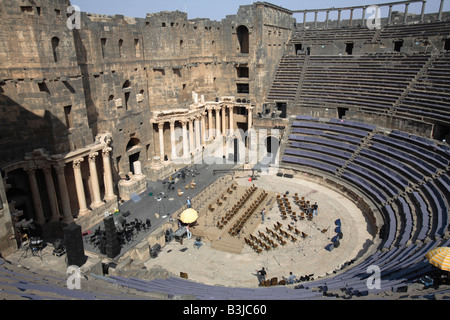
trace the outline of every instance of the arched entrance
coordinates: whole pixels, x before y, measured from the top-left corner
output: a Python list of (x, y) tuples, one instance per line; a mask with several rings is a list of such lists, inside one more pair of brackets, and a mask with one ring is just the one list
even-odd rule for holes
[(249, 53), (249, 31), (247, 27), (242, 25), (237, 28), (237, 35), (239, 43), (240, 49), (240, 53), (244, 53), (245, 54)]
[(266, 157), (270, 159), (270, 163), (272, 164), (275, 164), (276, 157), (277, 157), (280, 146), (280, 142), (279, 139), (273, 136), (268, 136), (266, 139), (266, 149), (267, 153)]
[(129, 158), (129, 163), (130, 171), (131, 173), (135, 174), (134, 166), (134, 162), (139, 161), (141, 148), (140, 147), (140, 140), (136, 138), (131, 138), (127, 145), (126, 150), (126, 152)]

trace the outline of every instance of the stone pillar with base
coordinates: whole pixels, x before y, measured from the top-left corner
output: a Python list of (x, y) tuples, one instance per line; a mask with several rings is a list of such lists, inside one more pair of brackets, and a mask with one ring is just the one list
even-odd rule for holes
[(205, 144), (206, 136), (205, 130), (206, 132), (205, 115), (206, 114), (202, 114), (201, 117), (201, 134), (202, 146), (206, 145)]
[(176, 121), (172, 120), (168, 123), (170, 123), (170, 127), (171, 145), (171, 155), (172, 161), (176, 159), (177, 158), (176, 149), (176, 144), (175, 127), (175, 122)]
[(59, 222), (60, 218), (59, 210), (56, 195), (52, 174), (52, 170), (51, 166), (47, 165), (49, 166), (43, 166), (41, 169), (44, 173), (46, 185), (49, 201), (50, 207), (52, 214), (51, 222)]
[(164, 123), (158, 123), (159, 135), (160, 153), (161, 160), (164, 160), (165, 156), (164, 139)]
[(107, 202), (112, 201), (117, 199), (117, 197), (114, 193), (114, 189), (112, 171), (110, 158), (110, 154), (113, 148), (107, 147), (102, 150), (103, 163), (104, 171), (105, 197), (105, 199), (103, 199)]
[(198, 115), (194, 120), (195, 126), (195, 132), (196, 148), (197, 150), (201, 149), (202, 143), (201, 145), (200, 132), (200, 119)]
[(36, 168), (27, 168), (23, 170), (25, 170), (28, 176), (30, 185), (33, 202), (35, 211), (35, 221), (40, 225), (44, 225), (45, 223), (45, 218), (42, 206), (39, 189), (36, 177)]
[(189, 144), (190, 152), (193, 153), (195, 148), (194, 132), (193, 123), (194, 122), (192, 118), (190, 118), (189, 121)]
[(207, 109), (208, 113), (208, 121), (209, 125), (208, 132), (208, 140), (212, 140), (213, 138), (213, 128), (212, 113), (212, 109), (210, 108)]
[(79, 206), (79, 215), (81, 216), (86, 215), (89, 211), (87, 207), (86, 202), (85, 193), (83, 183), (81, 171), (81, 163), (85, 160), (82, 158), (80, 158), (73, 161), (73, 166), (75, 182)]
[(90, 154), (88, 159), (89, 163), (90, 174), (91, 182), (91, 186), (93, 193), (93, 200), (91, 206), (94, 209), (98, 208), (104, 204), (102, 200), (101, 199), (100, 190), (97, 171), (96, 164), (96, 157), (98, 156), (98, 152), (97, 152)]
[(189, 148), (188, 141), (187, 126), (187, 122), (186, 120), (182, 120), (183, 139), (183, 158), (188, 158), (189, 156)]
[(65, 176), (65, 164), (61, 164), (54, 167), (57, 174), (58, 184), (59, 188), (59, 192), (61, 200), (63, 217), (63, 223), (67, 224), (71, 224), (74, 221), (72, 215), (70, 203)]
[(221, 128), (220, 111), (220, 107), (216, 107), (215, 110), (216, 117), (216, 121), (215, 134), (214, 133), (215, 138), (217, 138), (221, 136)]
[(230, 126), (231, 136), (234, 136), (234, 108), (235, 107), (231, 106), (230, 105), (229, 110)]

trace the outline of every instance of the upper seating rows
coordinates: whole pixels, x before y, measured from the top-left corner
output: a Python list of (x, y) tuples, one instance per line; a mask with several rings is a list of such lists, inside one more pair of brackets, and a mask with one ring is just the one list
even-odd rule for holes
[(406, 95), (402, 98), (396, 110), (396, 114), (406, 118), (422, 119), (423, 118), (447, 124), (450, 120), (450, 79), (447, 78), (450, 73), (450, 53), (442, 53), (434, 59), (430, 67), (427, 68), (427, 71), (414, 82), (407, 91)]

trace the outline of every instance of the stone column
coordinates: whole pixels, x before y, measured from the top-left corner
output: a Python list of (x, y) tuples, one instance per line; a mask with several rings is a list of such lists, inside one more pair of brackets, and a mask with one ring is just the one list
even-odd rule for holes
[(164, 161), (165, 152), (164, 143), (164, 122), (160, 123), (158, 123), (159, 134), (160, 152), (160, 156), (162, 161)]
[(306, 20), (307, 14), (306, 10), (303, 14), (303, 28), (306, 29)]
[(229, 112), (230, 126), (231, 135), (234, 136), (234, 106), (230, 106), (229, 108)]
[(81, 163), (85, 160), (82, 158), (73, 161), (74, 179), (75, 177), (76, 190), (78, 199), (79, 207), (79, 215), (82, 216), (88, 213), (89, 211), (86, 204), (85, 192), (84, 190), (82, 177), (81, 170)]
[(187, 131), (187, 121), (183, 119), (181, 122), (182, 122), (183, 138), (183, 157), (186, 158), (189, 156), (188, 136)]
[(352, 26), (353, 22), (353, 16), (354, 10), (352, 7), (350, 10), (350, 17), (349, 26)]
[(222, 107), (222, 135), (225, 136), (226, 136), (227, 132), (226, 134), (227, 129), (226, 122), (226, 107), (224, 107), (226, 106)]
[(329, 26), (329, 15), (330, 11), (326, 11), (326, 26), (327, 30)]
[(208, 140), (212, 140), (213, 136), (213, 128), (212, 113), (212, 109), (210, 108), (208, 108), (208, 120), (209, 124), (208, 133)]
[(314, 21), (314, 28), (317, 28), (318, 12), (319, 11), (315, 11), (314, 14), (315, 14)]
[(404, 18), (403, 23), (406, 24), (407, 22), (407, 17), (408, 13), (409, 3), (406, 3), (405, 5)]
[(108, 202), (116, 199), (117, 198), (115, 194), (114, 193), (114, 189), (112, 171), (110, 158), (110, 154), (113, 148), (107, 147), (102, 150), (102, 154), (104, 171), (105, 196), (105, 201)]
[(253, 112), (253, 108), (251, 107), (247, 107), (248, 113), (248, 130), (249, 132), (252, 128)]
[(195, 131), (196, 145), (196, 149), (201, 149), (200, 132), (200, 120), (198, 116), (194, 119), (195, 123)]
[(172, 160), (176, 159), (177, 158), (176, 149), (176, 145), (175, 128), (175, 120), (172, 120), (168, 123), (170, 123), (170, 127), (171, 143), (171, 156)]
[(202, 114), (201, 117), (201, 132), (202, 146), (206, 145), (205, 144), (206, 136), (206, 131), (205, 133), (206, 129), (205, 118), (205, 114)]
[(437, 21), (441, 21), (442, 20), (442, 16), (444, 4), (444, 0), (441, 0), (440, 5), (438, 16), (438, 17)]
[(45, 223), (45, 218), (42, 206), (39, 189), (36, 177), (36, 170), (33, 168), (27, 168), (23, 170), (27, 173), (29, 180), (31, 191), (34, 206), (36, 217), (36, 222), (40, 225), (44, 225)]
[(391, 25), (392, 21), (392, 17), (393, 5), (389, 5), (388, 21), (387, 24), (390, 25)]
[(101, 199), (100, 189), (99, 184), (97, 171), (96, 162), (96, 157), (98, 156), (98, 152), (97, 152), (90, 154), (88, 158), (89, 164), (91, 183), (92, 190), (93, 194), (93, 200), (91, 206), (94, 209), (98, 208), (104, 204)]
[(65, 176), (65, 164), (61, 164), (57, 166), (55, 166), (55, 170), (57, 174), (59, 188), (59, 192), (61, 200), (63, 217), (63, 223), (68, 224), (72, 224), (73, 220), (70, 203)]
[(217, 137), (221, 136), (221, 128), (220, 111), (220, 107), (216, 107), (215, 110), (216, 117), (216, 121), (215, 134), (214, 133), (215, 138), (219, 138)]
[(57, 199), (56, 197), (56, 193), (53, 180), (51, 166), (48, 165), (41, 168), (41, 169), (44, 173), (46, 185), (49, 201), (50, 207), (52, 214), (51, 222), (59, 222), (60, 217)]
[(362, 18), (361, 25), (363, 26), (367, 26), (367, 23), (365, 18), (366, 14), (366, 9), (368, 8), (364, 7), (362, 11), (362, 16), (361, 20)]
[(194, 135), (193, 120), (191, 117), (189, 120), (189, 147), (190, 152), (194, 152), (195, 147), (194, 143), (195, 145)]
[(340, 27), (341, 21), (341, 10), (338, 10), (338, 14), (337, 27)]
[(426, 2), (428, 1), (424, 0), (423, 0), (422, 4), (421, 15), (420, 22), (423, 23), (424, 19), (425, 12), (426, 6)]

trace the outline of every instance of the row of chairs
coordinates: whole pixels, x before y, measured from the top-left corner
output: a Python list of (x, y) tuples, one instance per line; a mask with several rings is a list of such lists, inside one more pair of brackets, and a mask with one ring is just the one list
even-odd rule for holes
[[(220, 229), (222, 229), (232, 220), (242, 207), (245, 203), (253, 194), (256, 190), (257, 188), (253, 185), (252, 187), (248, 189), (245, 193), (233, 207), (228, 211), (227, 212), (225, 216), (221, 218), (221, 220), (217, 222), (216, 226)], [(209, 210), (212, 211), (215, 209), (211, 209), (212, 205), (210, 205)], [(234, 184), (233, 186), (228, 188), (229, 190), (234, 188)], [(223, 194), (222, 199), (224, 196)], [(218, 201), (220, 200), (219, 198)]]
[[(248, 220), (254, 213), (261, 203), (265, 200), (268, 195), (267, 191), (263, 191), (254, 201), (250, 206), (245, 212), (233, 226), (229, 231), (229, 235), (236, 236), (240, 232), (245, 224)], [(253, 194), (254, 190), (252, 193)]]

